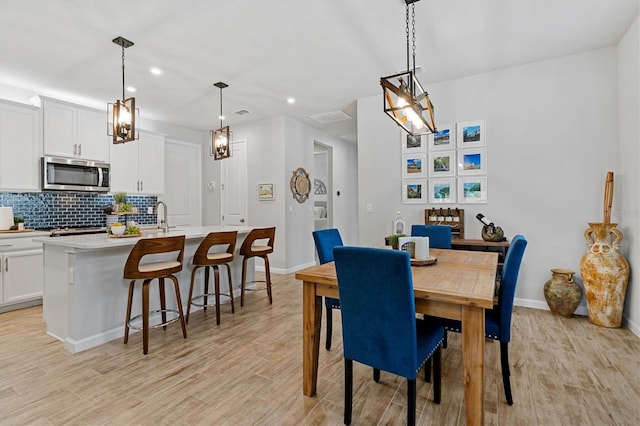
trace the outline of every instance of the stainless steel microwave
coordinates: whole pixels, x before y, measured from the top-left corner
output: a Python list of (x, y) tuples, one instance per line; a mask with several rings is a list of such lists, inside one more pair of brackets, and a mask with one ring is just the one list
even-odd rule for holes
[(46, 156), (42, 158), (42, 177), (43, 181), (42, 190), (59, 191), (71, 191), (98, 192), (105, 193), (110, 190), (110, 164), (102, 162), (72, 158), (54, 157)]

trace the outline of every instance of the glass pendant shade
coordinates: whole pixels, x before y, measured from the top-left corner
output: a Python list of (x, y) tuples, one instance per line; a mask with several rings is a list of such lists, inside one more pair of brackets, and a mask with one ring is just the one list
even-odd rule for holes
[(212, 144), (213, 146), (214, 160), (220, 160), (231, 157), (231, 140), (229, 126), (226, 126), (213, 131), (213, 137)]
[(423, 135), (433, 133), (437, 130), (434, 121), (433, 106), (427, 94), (411, 70), (405, 72), (381, 78), (380, 82), (383, 90), (384, 112), (390, 117), (410, 135)]
[(112, 136), (113, 144), (125, 143), (139, 139), (139, 119), (138, 121), (139, 110), (135, 106), (135, 99), (134, 97), (123, 100), (117, 100), (116, 103), (108, 104), (108, 110), (110, 114), (108, 120), (110, 123), (108, 135)]

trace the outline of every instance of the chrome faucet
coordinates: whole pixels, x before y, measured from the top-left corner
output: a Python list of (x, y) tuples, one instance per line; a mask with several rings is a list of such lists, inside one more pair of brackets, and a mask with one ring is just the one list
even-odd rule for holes
[[(165, 233), (167, 233), (169, 229), (168, 220), (167, 204), (162, 201), (157, 201), (155, 205), (155, 210), (157, 217), (157, 228), (162, 230)], [(161, 205), (163, 206), (163, 218), (161, 221), (158, 208), (160, 204)]]

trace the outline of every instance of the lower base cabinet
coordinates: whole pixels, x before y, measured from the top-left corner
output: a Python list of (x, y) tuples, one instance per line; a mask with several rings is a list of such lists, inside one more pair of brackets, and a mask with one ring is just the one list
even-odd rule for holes
[[(8, 250), (0, 252), (0, 263), (1, 267), (0, 280), (0, 313), (32, 305), (40, 304), (42, 300), (44, 283), (43, 270), (43, 252), (42, 247), (30, 248), (31, 244), (25, 244), (21, 241), (17, 248), (12, 248), (11, 240), (2, 240), (1, 245)], [(19, 248), (20, 245), (28, 247)]]

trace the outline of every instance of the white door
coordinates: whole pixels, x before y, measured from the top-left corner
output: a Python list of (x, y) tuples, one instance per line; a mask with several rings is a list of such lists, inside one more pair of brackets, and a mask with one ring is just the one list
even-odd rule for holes
[(248, 225), (247, 204), (247, 141), (232, 142), (232, 157), (222, 160), (221, 169), (221, 210), (222, 218), (221, 222), (223, 226), (244, 225)]
[(166, 139), (165, 146), (165, 165), (164, 169), (165, 177), (165, 192), (163, 198), (168, 207), (169, 221), (170, 226), (179, 226), (183, 225), (198, 226), (202, 225), (201, 186), (201, 149), (199, 145)]

